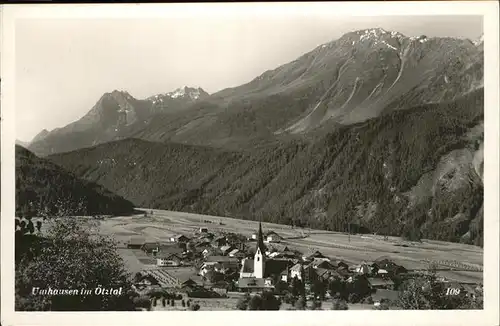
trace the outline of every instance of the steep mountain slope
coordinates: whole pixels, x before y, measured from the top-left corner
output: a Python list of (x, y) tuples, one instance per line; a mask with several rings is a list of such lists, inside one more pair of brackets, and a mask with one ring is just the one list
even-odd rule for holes
[(51, 160), (85, 179), (99, 183), (141, 206), (169, 209), (286, 223), (305, 224), (312, 227), (334, 230), (346, 230), (348, 222), (357, 231), (402, 235), (411, 230), (420, 230), (426, 238), (482, 244), (482, 187), (483, 89), (477, 89), (458, 99), (447, 102), (417, 106), (407, 110), (397, 110), (367, 121), (337, 128), (311, 141), (296, 140), (264, 148), (245, 151), (233, 151), (189, 145), (152, 143), (135, 139), (123, 140), (59, 155), (49, 156)]
[(49, 132), (45, 130), (38, 134), (30, 144), (29, 149), (40, 155), (68, 151), (79, 148), (91, 146), (116, 139), (121, 139), (130, 136), (130, 130), (144, 126), (156, 114), (168, 112), (176, 112), (209, 95), (201, 88), (182, 87), (174, 92), (153, 96), (145, 100), (139, 100), (133, 97), (127, 92), (117, 90), (104, 94), (89, 112), (79, 120), (61, 128)]
[(84, 181), (51, 162), (45, 159), (39, 158), (21, 146), (16, 146), (16, 216), (25, 216), (38, 213), (41, 206), (48, 209), (49, 213), (54, 213), (62, 206), (67, 210), (73, 211), (74, 214), (127, 214), (133, 211), (132, 203), (110, 192), (97, 184)]
[(367, 120), (396, 109), (409, 108), (420, 104), (451, 100), (482, 86), (483, 60), (482, 46), (476, 46), (472, 41), (448, 38), (407, 37), (399, 33), (386, 31), (382, 29), (372, 29), (349, 33), (334, 41), (320, 46), (294, 61), (267, 72), (244, 85), (215, 93), (205, 101), (194, 106), (182, 115), (166, 115), (156, 118), (136, 133), (134, 137), (156, 141), (171, 141), (202, 145), (221, 146), (232, 148), (246, 147), (263, 139), (275, 139), (277, 135), (288, 137), (292, 134), (298, 134), (302, 137), (319, 129), (331, 130), (340, 125), (348, 125)]
[[(75, 149), (107, 141), (131, 137), (154, 141), (166, 141), (234, 149), (251, 147), (291, 137), (310, 138), (313, 134), (364, 121), (395, 110), (410, 108), (418, 105), (452, 100), (482, 86), (483, 74), (483, 51), (481, 42), (451, 38), (408, 37), (396, 32), (389, 32), (379, 28), (375, 28), (347, 33), (338, 39), (320, 46), (291, 62), (264, 73), (248, 83), (235, 88), (227, 89), (209, 96), (198, 89), (186, 88), (150, 98), (145, 109), (135, 109), (127, 123), (117, 125), (115, 116), (107, 129), (100, 126), (82, 134), (81, 128), (70, 128), (71, 133), (56, 133), (46, 141), (33, 144), (30, 148), (39, 153), (53, 153)], [(197, 99), (178, 110), (170, 108), (177, 99)], [(99, 125), (99, 120), (87, 119), (85, 126)], [(148, 114), (152, 112), (156, 114), (153, 118)], [(142, 114), (150, 118), (136, 117)]]

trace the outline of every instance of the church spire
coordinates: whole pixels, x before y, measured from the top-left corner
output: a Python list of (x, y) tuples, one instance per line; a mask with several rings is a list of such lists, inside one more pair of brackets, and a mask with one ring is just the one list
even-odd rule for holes
[(265, 248), (264, 243), (262, 230), (261, 223), (259, 220), (259, 228), (257, 238), (257, 248), (255, 249), (261, 249), (259, 250), (263, 253), (265, 253)]

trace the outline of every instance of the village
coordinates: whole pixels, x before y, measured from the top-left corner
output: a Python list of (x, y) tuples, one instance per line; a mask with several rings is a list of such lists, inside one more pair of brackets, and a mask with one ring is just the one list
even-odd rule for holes
[[(138, 304), (145, 310), (246, 310), (249, 294), (272, 294), (280, 304), (269, 310), (322, 309), (390, 309), (394, 307), (400, 293), (400, 285), (406, 280), (413, 277), (417, 271), (408, 269), (392, 261), (389, 256), (375, 257), (373, 261), (367, 261), (360, 264), (352, 264), (334, 257), (329, 257), (317, 250), (301, 252), (287, 244), (285, 239), (273, 230), (264, 230), (259, 222), (259, 228), (250, 236), (201, 227), (191, 234), (179, 234), (171, 236), (167, 242), (146, 241), (143, 237), (132, 236), (123, 244), (127, 251), (131, 251), (144, 258), (140, 258), (145, 267), (134, 273), (134, 290), (142, 297), (143, 304)], [(480, 284), (460, 283), (441, 277), (437, 280), (443, 283), (447, 292), (457, 291), (464, 295), (474, 296)]]

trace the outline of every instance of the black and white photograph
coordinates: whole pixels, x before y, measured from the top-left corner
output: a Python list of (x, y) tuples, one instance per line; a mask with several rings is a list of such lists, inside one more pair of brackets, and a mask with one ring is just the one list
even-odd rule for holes
[[(486, 2), (455, 4), (463, 10), (454, 14), (452, 4), (406, 3), (413, 11), (395, 3), (372, 2), (358, 13), (358, 4), (338, 3), (78, 5), (25, 6), (5, 6), (2, 27), (2, 300), (2, 311), (10, 310), (5, 325), (16, 325), (15, 313), (58, 312), (137, 312), (122, 324), (153, 315), (148, 312), (186, 312), (175, 318), (189, 318), (206, 311), (280, 311), (293, 325), (296, 311), (329, 311), (324, 324), (338, 319), (335, 310), (346, 311), (341, 319), (348, 324), (352, 311), (371, 313), (375, 311), (463, 311), (465, 320), (492, 326), (498, 312), (498, 124), (498, 50), (498, 18), (490, 15), (499, 5)], [(434, 317), (425, 324), (460, 324)], [(411, 322), (420, 323), (426, 312), (411, 316)], [(225, 320), (240, 323), (239, 318), (226, 314)]]

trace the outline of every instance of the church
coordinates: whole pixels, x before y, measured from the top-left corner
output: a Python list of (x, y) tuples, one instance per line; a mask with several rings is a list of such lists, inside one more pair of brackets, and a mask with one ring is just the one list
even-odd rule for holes
[(240, 288), (272, 288), (277, 281), (281, 280), (287, 282), (289, 279), (291, 263), (287, 260), (279, 259), (271, 259), (266, 256), (266, 249), (263, 236), (261, 223), (259, 223), (259, 228), (257, 236), (257, 241), (255, 253), (253, 259), (244, 258), (242, 262), (242, 266), (240, 272), (240, 278), (238, 282)]

